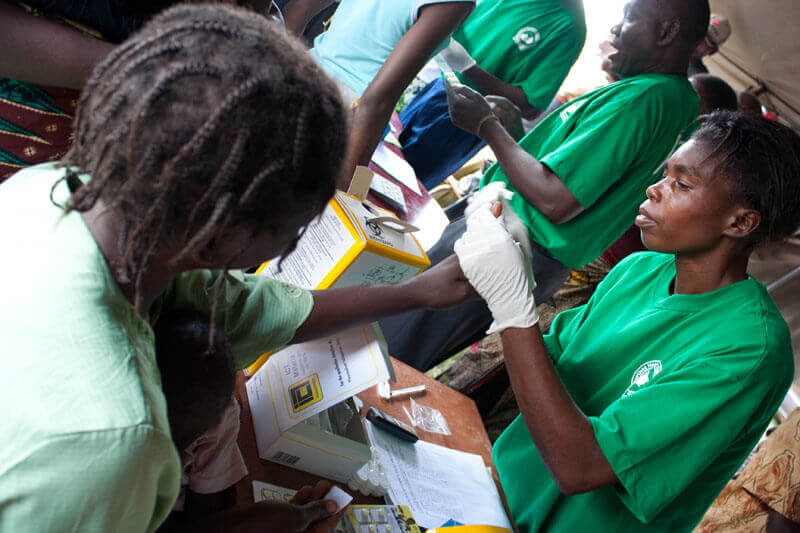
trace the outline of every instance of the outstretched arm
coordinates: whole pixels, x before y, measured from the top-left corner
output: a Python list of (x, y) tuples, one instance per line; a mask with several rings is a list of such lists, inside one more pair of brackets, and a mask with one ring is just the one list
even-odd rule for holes
[(81, 89), (97, 63), (101, 61), (115, 45), (82, 34), (74, 30), (43, 18), (32, 15), (18, 7), (0, 0), (0, 76), (43, 85)]
[(297, 343), (322, 337), (354, 325), (371, 322), (387, 316), (420, 307), (435, 308), (445, 308), (455, 305), (475, 296), (474, 292), (462, 272), (455, 257), (451, 256), (434, 267), (403, 283), (380, 285), (351, 287), (313, 292), (314, 306), (308, 318), (297, 330), (291, 343)]
[(494, 116), (488, 102), (479, 94), (470, 88), (460, 84), (448, 84), (447, 94), (450, 117), (454, 124), (484, 139), (494, 152), (506, 176), (517, 191), (526, 201), (534, 206), (552, 222), (557, 224), (569, 221), (583, 211), (583, 207), (557, 175), (521, 147)]
[(461, 23), (471, 10), (472, 4), (463, 1), (432, 4), (422, 7), (416, 21), (395, 47), (377, 74), (362, 95), (355, 110), (345, 168), (340, 188), (346, 189), (357, 165), (367, 165), (371, 156), (378, 144), (382, 133), (388, 122), (395, 104), (404, 90), (429, 59), (438, 45), (448, 37)]

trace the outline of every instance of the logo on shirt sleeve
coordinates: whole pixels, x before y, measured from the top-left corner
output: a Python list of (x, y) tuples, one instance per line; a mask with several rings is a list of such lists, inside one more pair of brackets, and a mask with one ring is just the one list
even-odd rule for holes
[(525, 51), (536, 45), (540, 39), (540, 34), (536, 27), (527, 26), (519, 30), (515, 35), (513, 39), (520, 51)]
[(644, 363), (633, 374), (630, 385), (623, 394), (622, 397), (632, 394), (640, 389), (659, 373), (662, 369), (662, 365), (661, 361), (655, 360)]

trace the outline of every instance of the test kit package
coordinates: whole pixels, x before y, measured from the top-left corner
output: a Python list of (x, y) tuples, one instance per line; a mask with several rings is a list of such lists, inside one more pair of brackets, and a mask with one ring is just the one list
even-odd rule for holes
[(391, 212), (362, 201), (357, 197), (338, 191), (319, 218), (311, 223), (294, 251), (282, 261), (275, 259), (263, 264), (256, 272), (310, 290), (373, 284), (399, 282), (410, 278), (426, 269), (430, 262), (421, 246), (411, 232), (416, 229), (395, 217)]
[(371, 454), (365, 429), (351, 397), (368, 388), (394, 377), (382, 337), (371, 324), (350, 329), (329, 338), (290, 346), (276, 353), (247, 381), (246, 386), (260, 457), (334, 480), (345, 482), (362, 466), (370, 460)]
[[(401, 282), (425, 270), (431, 264), (426, 254), (412, 233), (418, 229), (396, 217), (390, 212), (364, 201), (372, 179), (372, 171), (363, 167), (358, 167), (351, 190), (354, 194), (337, 191), (321, 215), (310, 224), (293, 252), (282, 261), (278, 258), (262, 264), (256, 272), (260, 274), (310, 290), (321, 290), (326, 288)], [(253, 375), (272, 354), (264, 353), (244, 372), (249, 376)]]

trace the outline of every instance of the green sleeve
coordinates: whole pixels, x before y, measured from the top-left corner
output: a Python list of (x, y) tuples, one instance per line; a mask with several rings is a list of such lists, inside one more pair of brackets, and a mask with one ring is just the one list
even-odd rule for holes
[(743, 353), (732, 346), (731, 352), (697, 356), (703, 359), (676, 371), (663, 370), (640, 389), (615, 401), (597, 417), (590, 417), (597, 441), (621, 484), (617, 491), (619, 498), (639, 520), (647, 524), (702, 475), (702, 483), (711, 483), (719, 485), (702, 493), (704, 497), (713, 499), (756, 443), (778, 406), (791, 378), (784, 370), (761, 360), (754, 369), (752, 361), (764, 355)]
[(148, 425), (111, 430), (76, 433), (51, 438), (32, 450), (4, 474), (0, 487), (10, 483), (13, 497), (4, 501), (1, 523), (4, 531), (44, 531), (154, 532), (170, 513), (178, 496), (181, 472), (178, 454), (169, 436)]
[(534, 63), (526, 66), (530, 68), (527, 76), (517, 84), (524, 92), (530, 104), (537, 109), (544, 111), (549, 106), (580, 53), (584, 43), (580, 33), (572, 23), (568, 28), (562, 29), (553, 32), (559, 37), (548, 44), (547, 52)]
[[(570, 133), (558, 147), (541, 157), (540, 161), (554, 172), (564, 183), (584, 209), (588, 209), (609, 189), (623, 177), (648, 146), (655, 130), (646, 106), (658, 105), (650, 98), (637, 92), (634, 98), (607, 97), (599, 101), (583, 101), (588, 109), (574, 111), (582, 114)], [(553, 113), (566, 112), (570, 104), (566, 104)]]
[(222, 325), (227, 335), (239, 368), (246, 367), (262, 354), (285, 346), (294, 336), (297, 328), (305, 322), (313, 307), (313, 297), (309, 291), (262, 276), (233, 271), (224, 274), (220, 271), (198, 270), (185, 273), (178, 277), (171, 287), (167, 305), (177, 309), (193, 309), (211, 313), (217, 283), (222, 283), (215, 312), (215, 321)]

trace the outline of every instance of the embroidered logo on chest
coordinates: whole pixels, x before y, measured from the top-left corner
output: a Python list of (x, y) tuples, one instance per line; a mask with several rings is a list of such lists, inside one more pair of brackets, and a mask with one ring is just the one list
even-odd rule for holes
[(622, 395), (624, 397), (629, 395), (637, 391), (645, 385), (662, 370), (662, 365), (661, 361), (655, 360), (644, 363), (633, 374), (630, 385)]
[(527, 26), (529, 27), (524, 27), (517, 32), (513, 38), (514, 43), (516, 44), (520, 51), (525, 51), (536, 45), (540, 39), (540, 34), (536, 27)]

